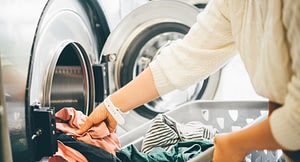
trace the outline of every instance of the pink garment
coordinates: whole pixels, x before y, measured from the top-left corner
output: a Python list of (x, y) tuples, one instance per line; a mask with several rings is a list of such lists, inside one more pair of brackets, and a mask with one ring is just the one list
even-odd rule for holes
[(88, 161), (81, 153), (74, 149), (70, 147), (64, 145), (61, 141), (57, 141), (58, 143), (58, 152), (57, 150), (56, 154), (49, 158), (48, 162), (88, 162)]
[(101, 122), (101, 123), (91, 128), (85, 133), (81, 135), (77, 134), (76, 131), (83, 125), (87, 118), (88, 117), (81, 112), (82, 111), (77, 111), (77, 110), (71, 107), (67, 107), (62, 109), (55, 114), (56, 118), (56, 129), (68, 135), (70, 135), (77, 139), (79, 141), (80, 141), (97, 146), (105, 150), (114, 155), (115, 155), (116, 151), (120, 150), (120, 142), (118, 138), (115, 133), (110, 133), (105, 123), (106, 122)]

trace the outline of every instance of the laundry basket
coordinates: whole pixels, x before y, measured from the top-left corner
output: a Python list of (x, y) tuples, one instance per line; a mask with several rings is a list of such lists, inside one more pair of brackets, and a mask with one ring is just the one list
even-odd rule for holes
[[(198, 101), (193, 101), (180, 106), (164, 114), (168, 115), (180, 123), (187, 123), (193, 121), (199, 121), (205, 125), (214, 127), (221, 133), (226, 132), (230, 132), (238, 130), (249, 126), (258, 123), (267, 117), (268, 111), (268, 102), (264, 101), (208, 101), (196, 100)], [(121, 144), (124, 145), (134, 144), (137, 148), (141, 148), (141, 144), (143, 140), (144, 136), (150, 125), (151, 121), (150, 121), (120, 137)], [(251, 153), (246, 157), (245, 161), (258, 162), (281, 162), (282, 151), (278, 150), (273, 151), (266, 150), (262, 151), (255, 151)], [(213, 151), (214, 147), (212, 147), (190, 160), (190, 162), (210, 162), (212, 159)]]

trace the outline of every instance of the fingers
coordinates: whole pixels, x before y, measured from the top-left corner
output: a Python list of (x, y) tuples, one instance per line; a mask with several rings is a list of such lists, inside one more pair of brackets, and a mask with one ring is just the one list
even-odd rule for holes
[(108, 121), (108, 126), (107, 126), (109, 130), (110, 133), (116, 132), (115, 131), (117, 124), (115, 121)]
[(108, 126), (109, 132), (111, 133), (115, 132), (115, 128), (110, 126)]
[(116, 120), (112, 117), (110, 113), (107, 113), (107, 126), (110, 132), (113, 133), (115, 131), (117, 124)]
[(86, 122), (81, 126), (79, 130), (76, 131), (77, 134), (82, 134), (92, 127), (93, 126), (93, 122), (88, 118), (87, 118)]
[[(82, 125), (80, 129), (75, 132), (80, 135), (87, 131), (93, 126), (93, 122), (88, 118), (84, 124)], [(116, 132), (115, 131), (117, 124), (115, 121), (108, 121), (108, 126), (107, 126), (109, 130), (110, 133)]]
[(114, 119), (104, 106), (105, 105), (100, 104), (89, 116), (86, 121), (76, 133), (81, 134), (82, 134), (90, 129), (94, 124), (98, 124), (102, 122), (106, 121), (107, 125), (107, 127), (111, 133), (115, 132), (115, 131), (117, 124), (116, 120)]

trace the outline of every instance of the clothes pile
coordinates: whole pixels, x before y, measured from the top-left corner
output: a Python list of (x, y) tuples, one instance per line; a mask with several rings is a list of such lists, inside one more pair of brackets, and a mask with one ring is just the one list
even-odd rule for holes
[(103, 122), (91, 128), (85, 133), (81, 135), (76, 133), (84, 123), (87, 118), (81, 111), (78, 111), (74, 108), (70, 107), (66, 107), (55, 113), (56, 121), (57, 136), (58, 146), (58, 150), (54, 156), (50, 157), (49, 162), (90, 162), (94, 161), (109, 162), (115, 162), (120, 161), (115, 155), (118, 150), (120, 150), (120, 141), (115, 133), (110, 133), (104, 121)]
[(164, 114), (159, 114), (153, 119), (142, 143), (141, 150), (132, 144), (126, 147), (122, 148), (121, 147), (119, 139), (115, 133), (110, 133), (105, 122), (103, 122), (89, 129), (86, 133), (79, 135), (76, 132), (83, 124), (88, 117), (81, 112), (71, 107), (62, 108), (62, 109), (55, 114), (56, 118), (56, 122), (58, 149), (55, 155), (49, 158), (49, 162), (100, 162), (133, 162), (137, 161), (154, 162), (185, 162), (209, 148), (213, 146), (212, 139), (218, 132), (217, 130), (209, 126), (203, 125), (202, 123), (195, 121), (184, 124), (179, 123), (170, 117)]
[(129, 145), (128, 147), (124, 148), (117, 152), (118, 158), (123, 162), (137, 161), (150, 162), (184, 162), (189, 160), (196, 156), (207, 149), (213, 146), (212, 138), (219, 132), (212, 127), (204, 125), (200, 122), (194, 121), (184, 124), (179, 123), (170, 117), (164, 114), (158, 114), (152, 121), (150, 127), (147, 131), (141, 147), (141, 151), (138, 150), (135, 145)]

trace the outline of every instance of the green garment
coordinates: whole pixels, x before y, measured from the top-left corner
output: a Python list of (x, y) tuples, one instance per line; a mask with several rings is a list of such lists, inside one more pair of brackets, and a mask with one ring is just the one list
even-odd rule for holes
[(196, 156), (210, 147), (213, 146), (212, 142), (205, 140), (194, 140), (192, 141), (184, 141), (176, 143), (168, 152), (162, 148), (161, 147), (157, 147), (152, 150), (148, 153), (143, 153), (138, 150), (134, 145), (130, 145), (127, 147), (122, 149), (116, 154), (119, 159), (123, 162), (184, 162), (189, 160)]

